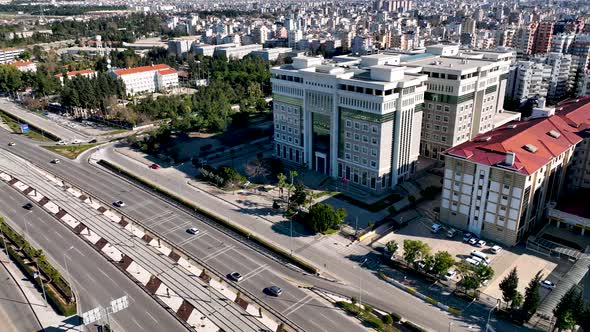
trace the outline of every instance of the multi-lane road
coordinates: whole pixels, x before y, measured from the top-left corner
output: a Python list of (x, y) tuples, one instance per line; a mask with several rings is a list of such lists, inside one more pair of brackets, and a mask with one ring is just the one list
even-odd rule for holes
[[(21, 232), (27, 234), (27, 239), (33, 243), (37, 248), (42, 248), (53, 265), (66, 276), (71, 275), (78, 300), (80, 314), (100, 305), (107, 305), (112, 300), (127, 295), (131, 302), (129, 308), (111, 316), (110, 320), (115, 330), (130, 331), (180, 331), (185, 329), (180, 322), (94, 249), (54, 218), (42, 209), (38, 208), (27, 211), (21, 207), (28, 199), (4, 182), (0, 182), (0, 211), (10, 225)], [(20, 316), (9, 313), (11, 321), (23, 323), (27, 321), (18, 319)], [(0, 287), (1, 292), (7, 292), (9, 287)], [(95, 331), (90, 324), (87, 331)], [(32, 331), (28, 328), (23, 329), (17, 331)], [(27, 312), (22, 308), (21, 315)], [(64, 267), (67, 262), (68, 270)]]
[[(300, 285), (315, 285), (355, 297), (358, 293), (357, 283), (359, 275), (367, 281), (363, 283), (363, 301), (372, 305), (389, 310), (396, 311), (426, 327), (436, 330), (448, 330), (449, 323), (453, 322), (453, 331), (462, 331), (472, 329), (468, 326), (482, 326), (482, 317), (456, 318), (442, 311), (384, 283), (368, 271), (357, 270), (348, 271), (345, 279), (356, 277), (349, 285), (340, 285), (311, 276), (305, 275), (266, 255), (253, 248), (246, 240), (229, 234), (218, 226), (197, 219), (183, 210), (167, 203), (152, 194), (102, 170), (83, 162), (74, 162), (66, 160), (57, 165), (49, 164), (49, 160), (55, 158), (54, 154), (0, 130), (0, 149), (5, 147), (26, 159), (49, 169), (64, 179), (107, 202), (124, 199), (127, 204), (123, 212), (165, 237), (171, 242), (179, 244), (185, 250), (195, 257), (205, 259), (207, 263), (223, 274), (237, 271), (247, 276), (243, 285), (253, 294), (291, 320), (296, 322), (309, 331), (336, 330), (340, 331), (355, 330), (359, 328), (357, 323), (341, 314), (328, 304), (319, 301), (307, 292), (299, 288)], [(266, 295), (261, 290), (272, 284), (277, 284), (285, 290), (284, 296), (275, 299)], [(184, 230), (189, 227), (197, 227), (205, 234), (198, 239), (191, 239)], [(16, 147), (7, 148), (8, 141), (17, 141)]]

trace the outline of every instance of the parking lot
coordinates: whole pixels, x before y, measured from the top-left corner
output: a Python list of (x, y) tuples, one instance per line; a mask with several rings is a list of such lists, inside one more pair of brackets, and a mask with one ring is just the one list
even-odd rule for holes
[[(528, 283), (540, 270), (545, 277), (556, 284), (572, 265), (567, 261), (543, 256), (527, 250), (522, 246), (504, 248), (495, 255), (490, 248), (495, 244), (487, 242), (482, 248), (463, 242), (463, 233), (458, 230), (453, 238), (448, 238), (446, 225), (437, 233), (431, 232), (433, 222), (427, 218), (423, 217), (414, 220), (404, 227), (383, 237), (375, 243), (373, 247), (384, 246), (389, 240), (395, 240), (399, 246), (397, 256), (403, 256), (403, 242), (407, 239), (422, 241), (430, 245), (432, 255), (438, 251), (447, 251), (459, 261), (469, 257), (473, 250), (477, 250), (486, 254), (490, 260), (490, 265), (495, 272), (494, 277), (480, 291), (489, 296), (497, 299), (501, 298), (501, 292), (498, 286), (501, 280), (516, 266), (519, 277), (519, 291), (523, 294)], [(541, 293), (543, 298), (550, 291), (544, 288)]]

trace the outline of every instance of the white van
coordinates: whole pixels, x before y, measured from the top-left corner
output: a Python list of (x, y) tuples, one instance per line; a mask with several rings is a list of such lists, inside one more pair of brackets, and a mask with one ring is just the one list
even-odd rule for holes
[(472, 258), (467, 258), (466, 257), (465, 262), (468, 264), (474, 267), (478, 267), (480, 264), (480, 262), (475, 260)]
[(470, 259), (472, 259), (476, 261), (481, 265), (487, 266), (488, 264), (485, 260), (479, 257), (475, 256), (471, 256)]
[(480, 258), (488, 264), (490, 263), (490, 260), (487, 255), (482, 252), (477, 250), (473, 250), (471, 253), (471, 256)]

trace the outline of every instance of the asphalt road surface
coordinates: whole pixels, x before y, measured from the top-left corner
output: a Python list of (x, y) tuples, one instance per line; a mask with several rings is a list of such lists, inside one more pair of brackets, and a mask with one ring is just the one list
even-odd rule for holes
[(32, 310), (22, 292), (14, 280), (10, 275), (4, 266), (0, 266), (0, 322), (1, 330), (12, 331), (37, 331), (41, 328), (36, 319)]

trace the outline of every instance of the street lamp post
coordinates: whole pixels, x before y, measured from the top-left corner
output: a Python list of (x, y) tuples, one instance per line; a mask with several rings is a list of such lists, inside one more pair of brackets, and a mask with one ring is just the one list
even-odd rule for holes
[(66, 256), (67, 252), (74, 248), (74, 246), (71, 246), (63, 253), (65, 266), (66, 267), (66, 271), (72, 287), (71, 286), (71, 290), (72, 292), (70, 301), (72, 301), (74, 296), (73, 295), (73, 282), (69, 269), (67, 262), (67, 258)]
[(499, 306), (499, 300), (496, 305), (491, 309), (490, 309), (486, 323), (486, 325), (485, 332), (488, 332), (489, 327), (489, 323), (491, 316), (492, 312)]
[(289, 218), (290, 222), (290, 245), (289, 243), (290, 247), (290, 254), (292, 257), (293, 252), (292, 239), (293, 232), (292, 227), (292, 218)]
[(361, 275), (362, 270), (362, 266), (367, 260), (366, 258), (359, 266), (359, 310), (362, 310), (362, 273)]

